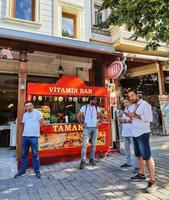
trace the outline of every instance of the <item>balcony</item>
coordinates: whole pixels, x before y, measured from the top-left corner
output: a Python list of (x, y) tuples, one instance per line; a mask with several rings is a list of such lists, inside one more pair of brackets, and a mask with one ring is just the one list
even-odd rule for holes
[(137, 38), (139, 39), (135, 41), (131, 39), (132, 33), (133, 32), (128, 32), (125, 28), (125, 26), (117, 27), (119, 26), (113, 26), (109, 29), (111, 36), (111, 40), (112, 38), (113, 45), (116, 49), (118, 51), (133, 53), (143, 54), (159, 56), (168, 56), (169, 48), (164, 44), (156, 51), (146, 51), (145, 49), (146, 43), (144, 39), (140, 38)]
[(107, 30), (101, 29), (95, 28), (97, 27), (92, 27), (92, 33), (94, 33), (107, 36), (111, 36), (110, 32)]

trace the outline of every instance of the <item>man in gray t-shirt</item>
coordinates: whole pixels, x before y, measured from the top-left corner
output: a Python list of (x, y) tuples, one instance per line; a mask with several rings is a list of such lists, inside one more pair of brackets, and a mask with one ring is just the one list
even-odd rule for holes
[(23, 123), (22, 145), (22, 157), (21, 168), (19, 172), (15, 175), (15, 179), (16, 178), (26, 173), (27, 166), (27, 162), (29, 150), (30, 146), (32, 151), (33, 165), (34, 171), (36, 175), (36, 177), (40, 178), (41, 177), (40, 172), (40, 165), (38, 151), (38, 138), (40, 135), (40, 127), (44, 125), (44, 120), (42, 115), (38, 110), (34, 109), (33, 103), (30, 101), (26, 101), (25, 104), (26, 111), (23, 115), (22, 123)]

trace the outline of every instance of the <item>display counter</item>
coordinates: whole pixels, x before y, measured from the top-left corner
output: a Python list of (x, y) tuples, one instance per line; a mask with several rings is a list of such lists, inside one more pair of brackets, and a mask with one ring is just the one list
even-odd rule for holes
[[(107, 152), (109, 148), (110, 139), (110, 126), (109, 105), (109, 101), (107, 88), (103, 87), (96, 87), (86, 86), (84, 82), (78, 77), (70, 76), (64, 76), (55, 84), (28, 83), (27, 99), (33, 101), (36, 109), (38, 109), (42, 114), (45, 120), (46, 124), (41, 130), (41, 135), (39, 141), (39, 152), (41, 160), (41, 163), (49, 163), (61, 160), (73, 159), (79, 157), (81, 152), (83, 125), (78, 123), (76, 116), (82, 106), (87, 104), (89, 96), (96, 96), (98, 104), (97, 105), (101, 110), (104, 115), (103, 123), (100, 125), (100, 119), (98, 114), (98, 136), (96, 150), (96, 154), (103, 154)], [(88, 153), (90, 149), (90, 145), (89, 144)]]

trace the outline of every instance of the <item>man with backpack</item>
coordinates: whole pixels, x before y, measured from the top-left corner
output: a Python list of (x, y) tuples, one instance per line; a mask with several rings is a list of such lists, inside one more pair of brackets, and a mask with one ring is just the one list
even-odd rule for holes
[(97, 116), (100, 115), (101, 120), (103, 117), (103, 116), (100, 109), (96, 106), (97, 102), (97, 98), (94, 96), (90, 96), (88, 100), (88, 104), (81, 107), (80, 111), (77, 116), (79, 123), (83, 123), (84, 125), (83, 134), (83, 138), (81, 154), (81, 158), (80, 169), (83, 169), (85, 166), (86, 155), (87, 145), (90, 138), (91, 147), (89, 163), (94, 166), (96, 166), (95, 158), (95, 154), (96, 144), (98, 133), (98, 127)]

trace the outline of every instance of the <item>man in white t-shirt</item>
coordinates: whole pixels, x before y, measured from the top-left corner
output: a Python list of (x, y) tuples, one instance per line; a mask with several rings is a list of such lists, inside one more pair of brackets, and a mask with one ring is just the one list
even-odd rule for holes
[(122, 116), (123, 117), (119, 118), (119, 123), (123, 124), (122, 125), (122, 135), (124, 138), (125, 153), (126, 153), (127, 162), (120, 166), (123, 168), (132, 167), (132, 153), (131, 153), (133, 141), (132, 142), (133, 132), (132, 134), (131, 120), (127, 115), (126, 113), (130, 112), (130, 104), (129, 99), (124, 99), (123, 103), (124, 107), (124, 111)]
[(44, 125), (44, 120), (42, 115), (38, 110), (34, 109), (33, 103), (30, 101), (26, 101), (25, 104), (26, 111), (23, 115), (22, 121), (23, 125), (22, 142), (22, 155), (21, 168), (17, 174), (15, 175), (15, 179), (16, 178), (26, 173), (27, 166), (27, 162), (29, 150), (30, 146), (31, 147), (32, 153), (33, 167), (37, 178), (41, 178), (40, 171), (40, 165), (38, 151), (38, 139), (40, 135), (40, 127)]
[(86, 153), (87, 145), (90, 137), (91, 144), (90, 159), (90, 161), (89, 159), (90, 164), (94, 166), (96, 165), (95, 158), (94, 159), (95, 155), (96, 144), (98, 133), (98, 127), (97, 116), (100, 115), (101, 120), (103, 117), (103, 116), (99, 107), (96, 106), (97, 100), (97, 98), (93, 96), (91, 96), (90, 98), (89, 96), (88, 104), (81, 107), (80, 111), (77, 116), (79, 123), (83, 123), (84, 124), (83, 135), (82, 149), (81, 154), (81, 158), (80, 169), (83, 169), (85, 165), (86, 155)]

